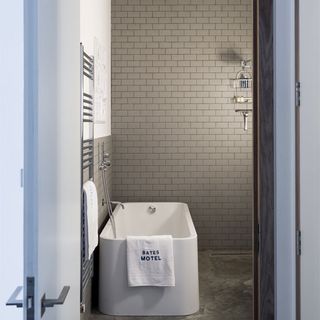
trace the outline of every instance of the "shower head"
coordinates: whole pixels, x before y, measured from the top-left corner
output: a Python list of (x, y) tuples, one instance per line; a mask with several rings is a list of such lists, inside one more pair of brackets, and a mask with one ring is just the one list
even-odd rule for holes
[(234, 49), (232, 48), (228, 48), (230, 49), (226, 49), (220, 52), (220, 57), (222, 62), (223, 61), (228, 62), (233, 64), (237, 62), (238, 63), (240, 62), (242, 68), (247, 68), (251, 67), (251, 59), (244, 59), (246, 58)]
[(232, 48), (233, 49), (228, 48), (230, 49), (224, 49), (224, 50), (220, 52), (220, 56), (222, 61), (231, 62), (236, 62), (244, 60), (243, 56), (242, 56)]

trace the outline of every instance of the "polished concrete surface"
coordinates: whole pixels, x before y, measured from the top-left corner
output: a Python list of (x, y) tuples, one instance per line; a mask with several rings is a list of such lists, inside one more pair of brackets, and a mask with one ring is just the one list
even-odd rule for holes
[(200, 309), (198, 313), (189, 316), (179, 317), (130, 317), (108, 316), (101, 314), (97, 311), (93, 311), (90, 320), (136, 320), (140, 319), (157, 320), (173, 319), (174, 320), (252, 320), (252, 304), (253, 300), (252, 291), (252, 257), (247, 254), (231, 254), (215, 253), (209, 250), (199, 252), (199, 269), (200, 291)]

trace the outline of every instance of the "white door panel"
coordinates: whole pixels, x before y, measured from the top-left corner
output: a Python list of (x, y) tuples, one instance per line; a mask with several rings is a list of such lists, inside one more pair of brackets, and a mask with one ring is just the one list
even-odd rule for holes
[[(28, 204), (33, 207), (33, 211), (29, 211), (33, 222), (29, 224), (26, 251), (33, 255), (32, 261), (26, 264), (26, 276), (34, 275), (36, 281), (35, 292), (35, 320), (79, 320), (80, 316), (80, 22), (79, 1), (75, 0), (34, 0), (34, 11), (29, 13), (35, 15), (37, 25), (33, 27), (37, 33), (34, 39), (36, 46), (35, 54), (36, 58), (36, 68), (29, 72), (30, 81), (35, 86), (31, 116), (36, 126), (27, 128), (34, 131), (34, 135), (30, 135), (28, 146), (33, 150), (28, 150), (30, 156), (34, 156), (34, 162), (28, 167), (26, 188), (30, 188), (29, 193), (33, 198), (33, 202)], [(46, 309), (41, 319), (41, 300), (44, 294), (49, 299), (57, 299), (64, 286), (70, 286), (70, 290), (63, 305), (58, 305)]]
[[(0, 292), (0, 319), (22, 320), (22, 309), (14, 306), (9, 307), (5, 305), (8, 299), (17, 287), (23, 285), (23, 190), (21, 186), (21, 170), (23, 166), (23, 59), (23, 0), (13, 0), (6, 3), (4, 7), (0, 10), (0, 63), (1, 67), (0, 86), (0, 110), (1, 114), (0, 137), (1, 152), (0, 153), (0, 273), (1, 277)], [(17, 298), (22, 299), (22, 294)]]
[(301, 167), (301, 220), (302, 242), (301, 271), (301, 307), (302, 319), (311, 320), (318, 320), (320, 316), (320, 300), (319, 296), (320, 288), (320, 234), (319, 230), (320, 226), (320, 103), (319, 99), (320, 87), (320, 82), (319, 78), (320, 72), (320, 2), (317, 0), (300, 0), (300, 67), (301, 89), (301, 107), (300, 111), (301, 117), (300, 129), (301, 139), (300, 149)]

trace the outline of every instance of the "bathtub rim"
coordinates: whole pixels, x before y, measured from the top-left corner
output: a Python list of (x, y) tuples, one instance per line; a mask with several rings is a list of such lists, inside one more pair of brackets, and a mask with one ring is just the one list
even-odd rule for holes
[[(149, 201), (151, 202), (123, 202), (123, 205), (138, 204), (140, 203), (153, 205), (162, 204), (177, 204), (185, 206), (188, 209), (183, 212), (187, 221), (188, 228), (189, 232), (189, 236), (185, 237), (173, 237), (171, 238), (175, 241), (182, 241), (196, 239), (198, 237), (194, 224), (188, 204), (184, 202), (153, 202)], [(108, 220), (99, 235), (99, 240), (102, 241), (125, 241), (127, 237), (122, 237), (112, 238), (111, 239), (109, 229), (111, 229), (111, 221), (108, 217)], [(121, 209), (121, 205), (117, 205), (114, 210), (113, 212), (113, 216), (116, 217), (119, 213)]]

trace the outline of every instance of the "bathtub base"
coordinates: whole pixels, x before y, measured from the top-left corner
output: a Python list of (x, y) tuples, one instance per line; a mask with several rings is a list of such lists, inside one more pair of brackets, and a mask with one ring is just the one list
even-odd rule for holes
[(182, 316), (196, 313), (199, 309), (198, 261), (197, 252), (197, 239), (192, 239), (185, 241), (175, 241), (174, 244), (175, 259), (174, 257), (176, 285), (175, 287), (128, 287), (127, 277), (126, 254), (126, 245), (125, 241), (114, 242), (109, 240), (101, 239), (100, 248), (100, 268), (99, 291), (99, 311), (105, 314), (117, 316)]

